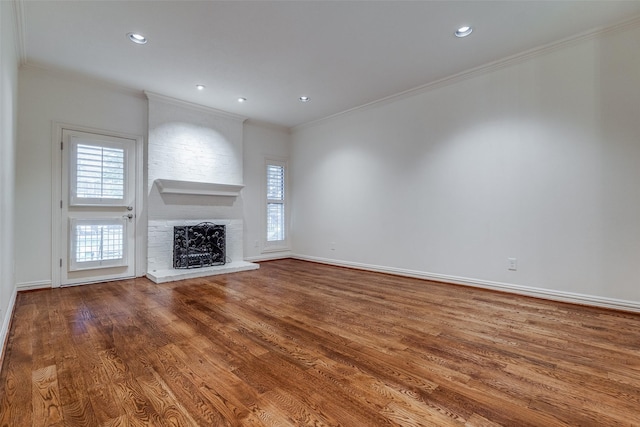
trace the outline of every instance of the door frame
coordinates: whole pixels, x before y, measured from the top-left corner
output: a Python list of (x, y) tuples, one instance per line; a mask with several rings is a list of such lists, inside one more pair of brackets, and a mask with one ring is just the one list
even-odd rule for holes
[(61, 144), (63, 140), (63, 130), (83, 132), (103, 135), (134, 140), (136, 158), (135, 165), (135, 209), (136, 215), (134, 219), (136, 228), (135, 237), (135, 276), (139, 277), (145, 275), (146, 265), (146, 239), (147, 223), (146, 210), (143, 210), (145, 194), (143, 190), (144, 142), (143, 136), (90, 127), (54, 121), (52, 125), (52, 154), (51, 205), (52, 209), (51, 238), (51, 266), (52, 288), (57, 288), (61, 286), (61, 255), (62, 235), (61, 231), (62, 225), (61, 205), (62, 197), (62, 155)]

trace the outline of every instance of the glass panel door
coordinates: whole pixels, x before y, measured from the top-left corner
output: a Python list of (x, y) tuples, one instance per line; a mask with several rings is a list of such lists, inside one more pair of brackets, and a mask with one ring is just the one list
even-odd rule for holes
[(61, 285), (66, 285), (104, 281), (131, 277), (135, 276), (135, 157), (135, 140), (63, 129), (62, 160), (62, 231)]

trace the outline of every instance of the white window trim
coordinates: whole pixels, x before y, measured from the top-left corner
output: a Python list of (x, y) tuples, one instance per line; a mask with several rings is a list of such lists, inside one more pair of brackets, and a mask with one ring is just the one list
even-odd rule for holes
[[(262, 214), (263, 222), (263, 231), (262, 236), (263, 244), (262, 253), (290, 251), (290, 200), (289, 195), (291, 191), (288, 178), (289, 173), (288, 168), (288, 163), (287, 159), (281, 158), (265, 157), (262, 182), (263, 204)], [(269, 201), (267, 198), (267, 169), (268, 165), (275, 165), (284, 167), (284, 198), (283, 202), (284, 206), (284, 227), (285, 239), (277, 241), (267, 241), (267, 209)]]

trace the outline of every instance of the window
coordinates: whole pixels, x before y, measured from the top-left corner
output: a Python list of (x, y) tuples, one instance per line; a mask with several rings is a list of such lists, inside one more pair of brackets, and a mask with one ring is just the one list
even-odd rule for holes
[(126, 223), (124, 219), (75, 219), (70, 219), (70, 271), (75, 270), (123, 265), (125, 256), (124, 238)]
[(267, 245), (284, 245), (287, 237), (286, 223), (286, 171), (284, 162), (267, 161), (266, 170), (266, 189), (267, 241)]
[(71, 205), (123, 205), (127, 195), (125, 190), (126, 152), (124, 147), (120, 144), (104, 141), (84, 141), (79, 138), (71, 137), (71, 171)]

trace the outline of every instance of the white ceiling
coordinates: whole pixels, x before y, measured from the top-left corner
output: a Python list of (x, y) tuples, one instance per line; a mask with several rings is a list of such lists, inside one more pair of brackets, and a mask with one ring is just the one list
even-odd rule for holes
[[(375, 1), (226, 1), (46, 1), (18, 0), (22, 13), (23, 60), (28, 64), (84, 74), (138, 90), (146, 90), (276, 124), (292, 127), (363, 105), (514, 54), (595, 29), (640, 16), (640, 1)], [(474, 33), (465, 39), (454, 38), (453, 31), (461, 25), (473, 25)], [(128, 32), (140, 32), (150, 40), (146, 45), (135, 45), (125, 37)], [(300, 95), (311, 96), (309, 103), (298, 102)], [(196, 91), (195, 84), (206, 84), (206, 91)], [(240, 105), (237, 97), (246, 97), (249, 101)]]

